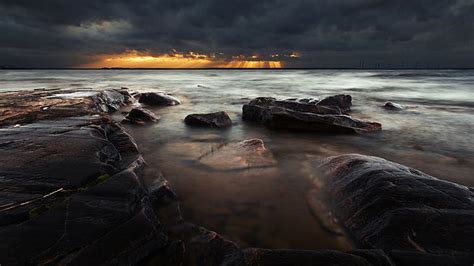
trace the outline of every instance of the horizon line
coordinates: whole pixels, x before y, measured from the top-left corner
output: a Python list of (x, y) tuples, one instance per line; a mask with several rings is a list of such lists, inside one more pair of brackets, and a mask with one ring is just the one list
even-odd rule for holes
[(377, 68), (371, 67), (366, 68), (356, 67), (305, 67), (283, 68), (211, 68), (145, 68), (136, 68), (114, 67), (91, 68), (77, 67), (13, 67), (0, 67), (0, 70), (274, 70), (278, 71), (285, 70), (474, 70), (474, 67), (444, 67), (434, 68), (432, 67), (428, 68), (418, 67), (420, 68), (406, 67), (395, 67), (385, 68), (381, 67)]

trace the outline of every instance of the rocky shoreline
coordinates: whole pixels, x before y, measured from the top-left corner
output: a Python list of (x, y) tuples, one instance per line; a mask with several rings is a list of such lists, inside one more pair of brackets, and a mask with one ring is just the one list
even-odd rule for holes
[[(333, 251), (273, 250), (254, 248), (242, 248), (216, 233), (183, 220), (176, 195), (158, 171), (153, 185), (146, 187), (143, 182), (143, 170), (146, 165), (133, 139), (118, 123), (111, 120), (108, 113), (129, 105), (136, 101), (126, 89), (99, 91), (92, 90), (41, 90), (3, 93), (0, 102), (0, 171), (2, 188), (0, 192), (0, 265), (49, 264), (210, 265), (412, 265), (473, 265), (474, 219), (473, 189), (431, 177), (418, 171), (377, 158), (358, 155), (346, 155), (316, 162), (311, 172), (318, 173), (314, 189), (308, 196), (309, 205), (328, 228), (354, 239), (358, 249), (349, 252)], [(381, 124), (357, 120), (349, 116), (352, 98), (342, 95), (320, 100), (277, 100), (273, 98), (258, 98), (243, 106), (243, 119), (263, 124), (273, 129), (302, 130), (330, 133), (369, 133), (381, 130)], [(193, 115), (190, 124), (209, 127), (231, 126), (231, 121), (220, 112), (216, 119), (206, 114)], [(135, 96), (142, 104), (172, 106), (181, 102), (170, 95), (148, 93)], [(263, 142), (248, 140), (228, 149), (233, 152), (258, 153), (264, 149)], [(129, 113), (127, 120), (142, 125), (159, 119), (145, 109)]]

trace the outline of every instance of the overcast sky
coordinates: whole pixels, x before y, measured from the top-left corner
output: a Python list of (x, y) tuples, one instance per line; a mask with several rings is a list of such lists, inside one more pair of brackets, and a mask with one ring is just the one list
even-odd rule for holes
[[(0, 0), (0, 66), (35, 67), (78, 67), (89, 63), (101, 55), (119, 54), (134, 51), (152, 56), (172, 53), (173, 49), (181, 53), (191, 52), (217, 56), (225, 60), (240, 55), (248, 56), (257, 55), (263, 60), (270, 60), (270, 55), (278, 54), (286, 67), (359, 67), (362, 61), (365, 67), (474, 67), (474, 0), (314, 0), (310, 1), (290, 0), (204, 0), (200, 1), (180, 0), (101, 1), (97, 0), (70, 1), (60, 0)], [(297, 58), (287, 56), (295, 53), (300, 54)]]

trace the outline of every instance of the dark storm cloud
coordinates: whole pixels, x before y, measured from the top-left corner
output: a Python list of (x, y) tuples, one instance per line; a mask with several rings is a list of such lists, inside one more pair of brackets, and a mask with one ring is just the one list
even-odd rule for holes
[(134, 50), (157, 54), (169, 52), (173, 48), (183, 52), (192, 51), (202, 53), (222, 53), (228, 56), (243, 54), (247, 55), (258, 54), (264, 55), (297, 52), (301, 53), (301, 59), (289, 61), (288, 66), (311, 67), (357, 67), (362, 59), (366, 66), (413, 66), (417, 64), (435, 66), (462, 67), (474, 66), (474, 0), (417, 0), (411, 1), (389, 0), (315, 0), (311, 1), (285, 0), (251, 0), (231, 1), (213, 0), (191, 1), (187, 0), (97, 1), (79, 1), (45, 0), (40, 1), (0, 0), (0, 65), (43, 67), (63, 67), (76, 66), (86, 62), (94, 55), (118, 53), (128, 50)]

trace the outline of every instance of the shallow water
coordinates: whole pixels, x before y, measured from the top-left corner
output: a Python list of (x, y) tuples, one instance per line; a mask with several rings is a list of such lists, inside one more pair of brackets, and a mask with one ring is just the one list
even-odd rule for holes
[[(195, 70), (191, 71), (125, 70), (40, 70), (34, 71), (0, 71), (0, 90), (10, 90), (44, 88), (109, 88), (126, 87), (138, 91), (150, 91), (157, 90), (171, 92), (184, 101), (180, 106), (151, 109), (163, 118), (159, 123), (146, 127), (125, 126), (135, 138), (149, 165), (147, 177), (152, 179), (157, 169), (161, 170), (179, 195), (185, 219), (214, 230), (245, 246), (312, 249), (325, 248), (348, 249), (351, 245), (321, 228), (308, 209), (305, 197), (311, 186), (309, 166), (320, 158), (346, 153), (359, 153), (378, 156), (413, 167), (439, 178), (474, 186), (474, 71), (437, 70), (423, 71), (350, 71), (318, 70)], [(382, 133), (359, 136), (312, 134), (273, 131), (241, 121), (241, 106), (252, 98), (259, 96), (271, 96), (279, 98), (321, 97), (347, 92), (353, 96), (353, 116), (383, 123)], [(271, 167), (242, 169), (212, 168), (222, 157), (219, 152), (223, 144), (236, 142), (251, 138), (262, 138), (275, 165)], [(236, 125), (227, 130), (198, 129), (186, 127), (182, 121), (188, 113), (214, 112), (223, 110), (229, 113)], [(400, 112), (386, 111), (379, 106), (389, 100), (403, 105), (407, 108)], [(114, 116), (121, 120), (121, 113)]]

